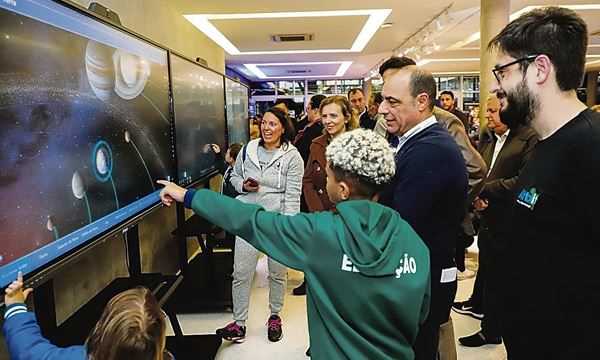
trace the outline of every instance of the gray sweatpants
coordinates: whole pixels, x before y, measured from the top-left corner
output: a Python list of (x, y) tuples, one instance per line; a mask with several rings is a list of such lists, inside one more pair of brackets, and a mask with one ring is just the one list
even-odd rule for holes
[[(248, 317), (249, 302), (251, 286), (260, 254), (261, 253), (240, 237), (236, 237), (234, 261), (234, 267), (232, 288), (233, 308), (233, 317), (236, 322), (245, 322)], [(271, 314), (279, 314), (283, 307), (287, 276), (287, 268), (268, 257), (269, 281), (269, 303)]]

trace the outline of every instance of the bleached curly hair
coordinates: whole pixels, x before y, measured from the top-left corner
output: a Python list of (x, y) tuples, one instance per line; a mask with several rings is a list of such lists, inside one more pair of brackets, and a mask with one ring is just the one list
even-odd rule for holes
[(361, 129), (357, 129), (342, 134), (333, 139), (326, 149), (326, 158), (331, 168), (337, 168), (349, 175), (356, 175), (362, 180), (375, 185), (384, 185), (390, 182), (394, 176), (396, 167), (395, 165), (394, 152), (390, 147), (386, 139), (370, 130)]

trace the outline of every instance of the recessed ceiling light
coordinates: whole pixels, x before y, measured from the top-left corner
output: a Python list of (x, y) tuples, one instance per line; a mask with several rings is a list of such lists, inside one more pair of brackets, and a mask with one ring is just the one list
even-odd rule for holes
[(480, 61), (480, 58), (445, 58), (441, 59), (440, 58), (436, 59), (424, 59), (417, 61), (417, 66), (423, 66), (429, 63), (434, 62), (471, 62)]
[[(557, 5), (561, 7), (576, 11), (593, 10), (600, 10), (600, 4), (583, 4), (579, 5)], [(450, 46), (447, 50), (455, 50), (460, 48), (470, 43), (480, 39), (480, 32), (477, 32), (470, 35), (469, 37)], [(527, 6), (518, 11), (511, 14), (508, 21), (512, 21), (520, 16), (525, 13), (538, 8), (543, 8), (549, 5), (538, 5), (536, 6)]]
[[(185, 18), (212, 40), (224, 49), (229, 55), (248, 55), (281, 54), (320, 53), (343, 52), (361, 52), (392, 11), (391, 9), (367, 9), (365, 10), (324, 11), (289, 12), (269, 13), (229, 14), (194, 14), (184, 15)], [(259, 19), (286, 18), (321, 17), (346, 16), (365, 16), (369, 16), (350, 49), (318, 49), (275, 51), (254, 51), (242, 52), (213, 25), (209, 20)]]
[[(293, 79), (316, 78), (325, 78), (342, 77), (346, 72), (351, 65), (353, 61), (330, 61), (328, 62), (302, 62), (272, 63), (250, 64), (244, 64), (244, 66), (258, 78), (261, 79)], [(328, 64), (340, 64), (337, 70), (335, 75), (326, 75), (304, 76), (267, 76), (263, 71), (259, 69), (259, 66), (287, 66), (310, 65), (325, 65)]]

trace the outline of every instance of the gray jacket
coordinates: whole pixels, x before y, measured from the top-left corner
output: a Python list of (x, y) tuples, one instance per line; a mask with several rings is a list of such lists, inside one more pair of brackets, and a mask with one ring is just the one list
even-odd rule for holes
[[(238, 154), (230, 181), (236, 190), (242, 194), (236, 198), (243, 202), (261, 205), (268, 211), (274, 211), (289, 215), (298, 213), (300, 209), (300, 198), (304, 168), (304, 163), (297, 149), (292, 144), (282, 145), (277, 151), (268, 165), (261, 169), (258, 157), (258, 148), (260, 139), (256, 139), (249, 142)], [(259, 192), (245, 192), (241, 186), (246, 178), (254, 178), (259, 184)], [(243, 159), (244, 150), (246, 154), (245, 161)]]

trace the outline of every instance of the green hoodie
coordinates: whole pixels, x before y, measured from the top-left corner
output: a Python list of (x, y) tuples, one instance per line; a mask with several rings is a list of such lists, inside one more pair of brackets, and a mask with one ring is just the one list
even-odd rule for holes
[(275, 260), (290, 267), (304, 272), (307, 283), (307, 302), (311, 355), (313, 359), (414, 359), (413, 346), (420, 323), (425, 320), (429, 307), (430, 269), (428, 249), (411, 227), (393, 210), (371, 201), (351, 200), (337, 204), (337, 212), (324, 212), (289, 216), (267, 211), (257, 205), (243, 203), (208, 190), (199, 190), (193, 197), (191, 204), (196, 213), (226, 230), (240, 236)]

